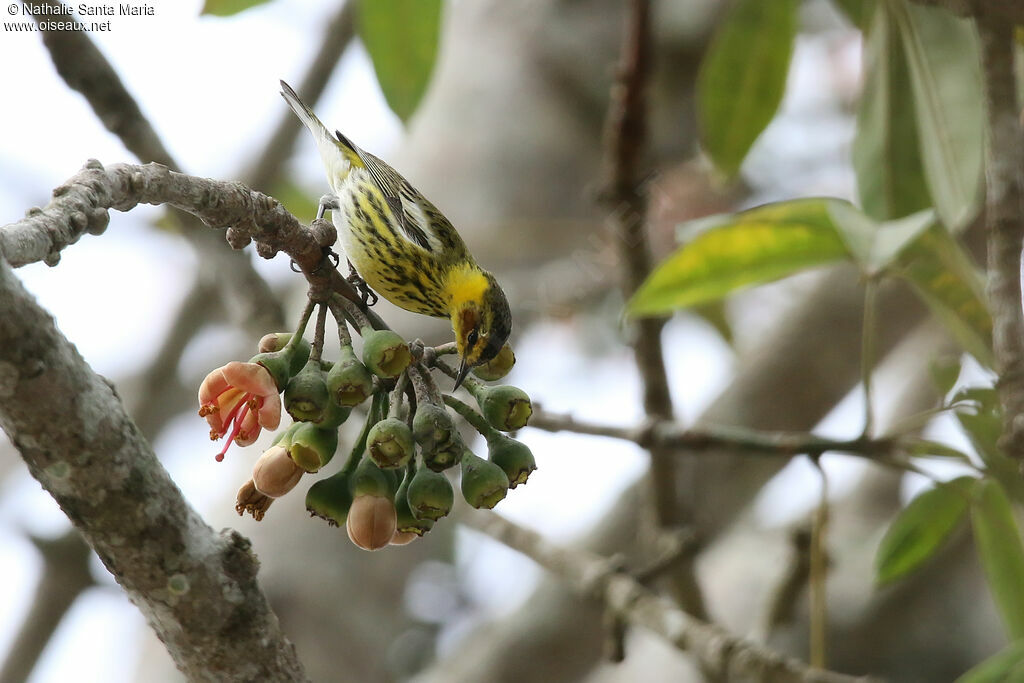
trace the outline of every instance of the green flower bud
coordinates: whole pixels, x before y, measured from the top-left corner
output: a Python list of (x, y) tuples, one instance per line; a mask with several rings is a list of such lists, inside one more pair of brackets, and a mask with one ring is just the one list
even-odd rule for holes
[(445, 448), (433, 451), (423, 451), (423, 456), (424, 464), (430, 469), (436, 472), (441, 472), (457, 464), (465, 447), (460, 438), (457, 442), (445, 447)]
[(414, 449), (412, 432), (403, 420), (396, 418), (387, 418), (374, 425), (370, 430), (367, 441), (368, 454), (380, 468), (396, 468), (405, 466), (413, 455)]
[(353, 473), (351, 484), (353, 495), (368, 495), (393, 499), (398, 487), (398, 478), (394, 470), (383, 470), (370, 458), (364, 455)]
[(473, 507), (491, 509), (506, 496), (509, 485), (509, 480), (506, 474), (498, 465), (479, 457), (467, 450), (462, 455), (461, 463), (462, 467), (462, 477), (461, 490), (466, 501)]
[(257, 491), (269, 497), (274, 498), (280, 497), (291, 491), (298, 483), (305, 472), (290, 458), (286, 446), (276, 445), (265, 451), (255, 463), (252, 473), (252, 480)]
[(529, 396), (519, 388), (509, 385), (489, 386), (478, 384), (466, 386), (474, 396), (484, 417), (493, 427), (505, 431), (510, 431), (525, 427), (532, 413), (532, 406)]
[(297, 428), (292, 437), (288, 451), (291, 458), (298, 467), (307, 472), (315, 472), (328, 464), (333, 457), (338, 446), (338, 431), (336, 427), (325, 429), (314, 423), (308, 422), (298, 423)]
[(346, 530), (351, 541), (361, 549), (373, 551), (387, 546), (395, 535), (397, 522), (395, 506), (391, 499), (370, 495), (357, 495), (352, 504), (346, 522)]
[(412, 426), (414, 439), (424, 452), (431, 452), (447, 448), (454, 444), (459, 436), (451, 416), (445, 408), (424, 401), (419, 404), (415, 413)]
[(415, 518), (419, 520), (428, 520), (433, 522), (447, 515), (451, 510), (454, 503), (454, 493), (448, 478), (444, 475), (424, 467), (419, 467), (408, 487), (407, 494), (407, 502)]
[(516, 361), (514, 353), (510, 345), (506, 342), (497, 355), (489, 361), (472, 369), (472, 373), (477, 377), (486, 381), (494, 381), (499, 380), (506, 376), (512, 369)]
[[(396, 545), (403, 545), (417, 537), (422, 536), (431, 529), (434, 523), (431, 519), (418, 519), (413, 512), (408, 500), (408, 491), (414, 474), (408, 472), (396, 494), (395, 503), (397, 518), (397, 527), (396, 536), (405, 534), (407, 538), (397, 539), (392, 537), (391, 544)], [(412, 533), (412, 537), (407, 536)]]
[(306, 496), (306, 508), (312, 516), (317, 516), (325, 520), (332, 526), (339, 526), (345, 524), (353, 499), (350, 485), (351, 473), (343, 470), (334, 475), (317, 481), (308, 490)]
[(392, 330), (372, 330), (365, 327), (362, 333), (363, 339), (363, 348), (362, 359), (367, 368), (376, 375), (385, 379), (397, 378), (411, 363), (411, 354), (405, 340)]
[(537, 467), (534, 457), (530, 449), (523, 443), (502, 434), (495, 432), (487, 438), (489, 460), (502, 469), (508, 478), (510, 488), (514, 489), (517, 485), (525, 483), (530, 475)]
[(291, 378), (284, 391), (284, 407), (295, 421), (318, 422), (322, 419), (324, 411), (330, 400), (325, 375), (319, 361), (310, 360), (298, 374)]
[(363, 364), (357, 359), (351, 346), (347, 345), (342, 347), (339, 359), (332, 367), (328, 374), (327, 384), (330, 395), (339, 405), (349, 407), (360, 404), (373, 393), (373, 383), (372, 376)]
[(321, 420), (315, 424), (322, 429), (336, 429), (342, 425), (349, 417), (351, 413), (351, 408), (341, 406), (333, 401), (329, 401), (323, 412)]

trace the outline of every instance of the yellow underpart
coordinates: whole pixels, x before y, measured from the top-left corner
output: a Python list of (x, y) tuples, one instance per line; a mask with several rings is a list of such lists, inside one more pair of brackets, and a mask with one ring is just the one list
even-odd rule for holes
[(449, 300), (449, 311), (460, 311), (467, 302), (474, 302), (478, 304), (482, 301), (489, 284), (488, 280), (478, 266), (474, 263), (463, 263), (455, 266), (449, 271), (445, 283), (445, 292)]

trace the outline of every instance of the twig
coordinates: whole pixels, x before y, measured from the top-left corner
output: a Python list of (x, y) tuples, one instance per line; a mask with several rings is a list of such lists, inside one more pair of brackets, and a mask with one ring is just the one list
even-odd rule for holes
[[(645, 93), (651, 63), (650, 0), (630, 0), (628, 16), (629, 22), (620, 60), (618, 81), (612, 89), (605, 127), (606, 160), (601, 198), (613, 212), (610, 220), (616, 233), (616, 243), (622, 268), (622, 290), (627, 300), (635, 293), (651, 270), (652, 264), (646, 232), (647, 200), (641, 188), (640, 160), (646, 148), (646, 108)], [(664, 319), (644, 318), (633, 324), (630, 341), (643, 387), (643, 408), (649, 417), (656, 420), (671, 419), (674, 413), (664, 363), (661, 336)], [(661, 528), (671, 528), (679, 525), (682, 517), (677, 491), (679, 480), (674, 458), (657, 448), (652, 448), (650, 472), (656, 520)], [(680, 566), (671, 576), (674, 593), (689, 612), (700, 617), (706, 616), (706, 609), (691, 566)]]
[(215, 533), (186, 502), (107, 382), (91, 371), (68, 340), (55, 327), (52, 319), (22, 286), (5, 260), (0, 259), (0, 425), (18, 448), (30, 472), (53, 497), (142, 612), (179, 667), (191, 679), (305, 681), (294, 647), (287, 641), (256, 582), (257, 564), (247, 541), (235, 532)]
[(993, 342), (999, 379), (997, 384), (1004, 411), (1004, 430), (1001, 445), (1010, 456), (1019, 459), (1024, 467), (1024, 320), (1021, 295), (1021, 251), (1024, 238), (1024, 140), (1020, 126), (1014, 67), (1014, 26), (994, 14), (982, 13), (977, 18), (987, 103), (986, 226), (988, 237), (988, 295), (993, 317)]
[(804, 527), (793, 530), (790, 540), (792, 553), (789, 565), (771, 595), (766, 611), (763, 628), (763, 635), (766, 640), (777, 627), (794, 622), (796, 602), (805, 592), (809, 582), (810, 570), (811, 529)]
[(28, 679), (38, 659), (66, 612), (79, 595), (94, 584), (89, 568), (90, 551), (77, 531), (71, 530), (53, 540), (30, 537), (42, 557), (43, 569), (29, 613), (23, 622), (0, 672), (0, 681), (24, 681)]
[(903, 446), (898, 439), (885, 437), (875, 438), (861, 436), (851, 439), (832, 439), (801, 432), (776, 432), (729, 426), (705, 426), (698, 428), (688, 428), (672, 420), (652, 421), (637, 427), (619, 427), (581, 421), (569, 415), (552, 414), (535, 407), (528, 426), (553, 432), (564, 431), (614, 438), (633, 442), (642, 447), (662, 449), (670, 458), (688, 457), (712, 450), (726, 450), (745, 455), (789, 458), (801, 454), (814, 457), (830, 452), (840, 452), (885, 461)]
[(812, 668), (801, 662), (740, 638), (718, 627), (700, 620), (677, 608), (614, 567), (607, 559), (583, 550), (566, 549), (550, 543), (537, 533), (518, 526), (495, 514), (478, 512), (464, 516), (463, 521), (473, 528), (526, 555), (546, 569), (567, 581), (577, 593), (603, 602), (609, 610), (629, 624), (653, 631), (677, 648), (690, 654), (704, 670), (725, 680), (754, 680), (778, 683), (849, 683), (869, 680)]
[(827, 533), (829, 515), (828, 484), (827, 476), (818, 459), (812, 460), (819, 471), (821, 482), (819, 503), (813, 514), (811, 533), (809, 579), (810, 593), (810, 662), (813, 666), (824, 669), (827, 661), (827, 602), (826, 585), (828, 566), (828, 557), (825, 541)]
[[(305, 102), (312, 106), (318, 101), (337, 65), (354, 35), (354, 7), (356, 3), (351, 0), (344, 0), (337, 11), (326, 24), (320, 45), (297, 90)], [(303, 128), (300, 121), (287, 108), (283, 108), (278, 123), (267, 142), (240, 176), (248, 186), (263, 192), (270, 192), (293, 150), (296, 141)]]

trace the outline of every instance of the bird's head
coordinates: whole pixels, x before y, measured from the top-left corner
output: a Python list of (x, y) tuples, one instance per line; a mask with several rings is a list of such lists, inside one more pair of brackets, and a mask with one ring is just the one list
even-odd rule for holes
[(450, 289), (452, 297), (451, 317), (457, 348), (461, 361), (456, 381), (455, 388), (459, 386), (471, 368), (487, 362), (497, 355), (509, 337), (512, 323), (508, 300), (492, 274), (475, 268), (475, 271), (459, 277)]

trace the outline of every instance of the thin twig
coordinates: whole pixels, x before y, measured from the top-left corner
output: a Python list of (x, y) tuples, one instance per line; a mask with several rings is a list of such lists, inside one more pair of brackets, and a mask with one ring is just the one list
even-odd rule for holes
[(827, 452), (840, 452), (885, 461), (903, 448), (899, 439), (886, 437), (874, 438), (861, 436), (851, 439), (832, 439), (803, 432), (780, 432), (751, 429), (742, 427), (705, 425), (699, 428), (688, 428), (674, 421), (650, 421), (638, 427), (620, 427), (581, 421), (569, 415), (553, 414), (535, 407), (528, 426), (553, 432), (564, 431), (614, 438), (633, 442), (642, 447), (663, 449), (672, 458), (686, 457), (714, 450), (723, 450), (745, 455), (789, 458), (798, 455), (819, 456)]
[(977, 19), (987, 104), (987, 161), (986, 165), (987, 191), (985, 217), (988, 236), (988, 296), (993, 318), (993, 343), (999, 380), (997, 384), (1004, 411), (1004, 430), (1001, 445), (1010, 456), (1019, 459), (1024, 467), (1024, 319), (1021, 294), (1021, 251), (1024, 240), (1024, 140), (1020, 126), (1014, 65), (1014, 26), (994, 14), (983, 13)]
[(827, 476), (818, 459), (812, 460), (820, 473), (821, 484), (818, 506), (814, 512), (811, 531), (810, 562), (810, 658), (810, 663), (817, 668), (825, 669), (827, 660), (827, 600), (826, 587), (828, 564), (826, 541), (829, 513), (828, 490), (828, 481)]
[(493, 513), (476, 512), (462, 517), (465, 523), (527, 556), (549, 571), (568, 582), (577, 593), (603, 602), (612, 613), (626, 622), (652, 631), (677, 648), (688, 653), (708, 672), (725, 680), (753, 680), (777, 683), (849, 683), (868, 680), (812, 668), (799, 661), (738, 637), (716, 626), (696, 618), (674, 606), (619, 570), (607, 559), (583, 550), (562, 548), (551, 543), (535, 532), (521, 527)]
[[(605, 170), (601, 197), (612, 212), (609, 221), (614, 231), (622, 269), (622, 290), (627, 300), (635, 293), (651, 270), (652, 262), (646, 233), (647, 199), (640, 185), (642, 177), (640, 165), (647, 143), (646, 118), (646, 89), (651, 66), (650, 0), (630, 0), (627, 31), (621, 54), (618, 79), (611, 92), (605, 130)], [(656, 420), (671, 419), (674, 413), (664, 362), (661, 338), (664, 319), (644, 318), (632, 324), (630, 341), (641, 379), (645, 414)], [(674, 458), (657, 448), (652, 448), (650, 473), (656, 521), (661, 528), (677, 527), (683, 519), (677, 492), (679, 480)], [(703, 618), (706, 614), (703, 599), (691, 567), (679, 566), (671, 575), (674, 593), (690, 613)]]

